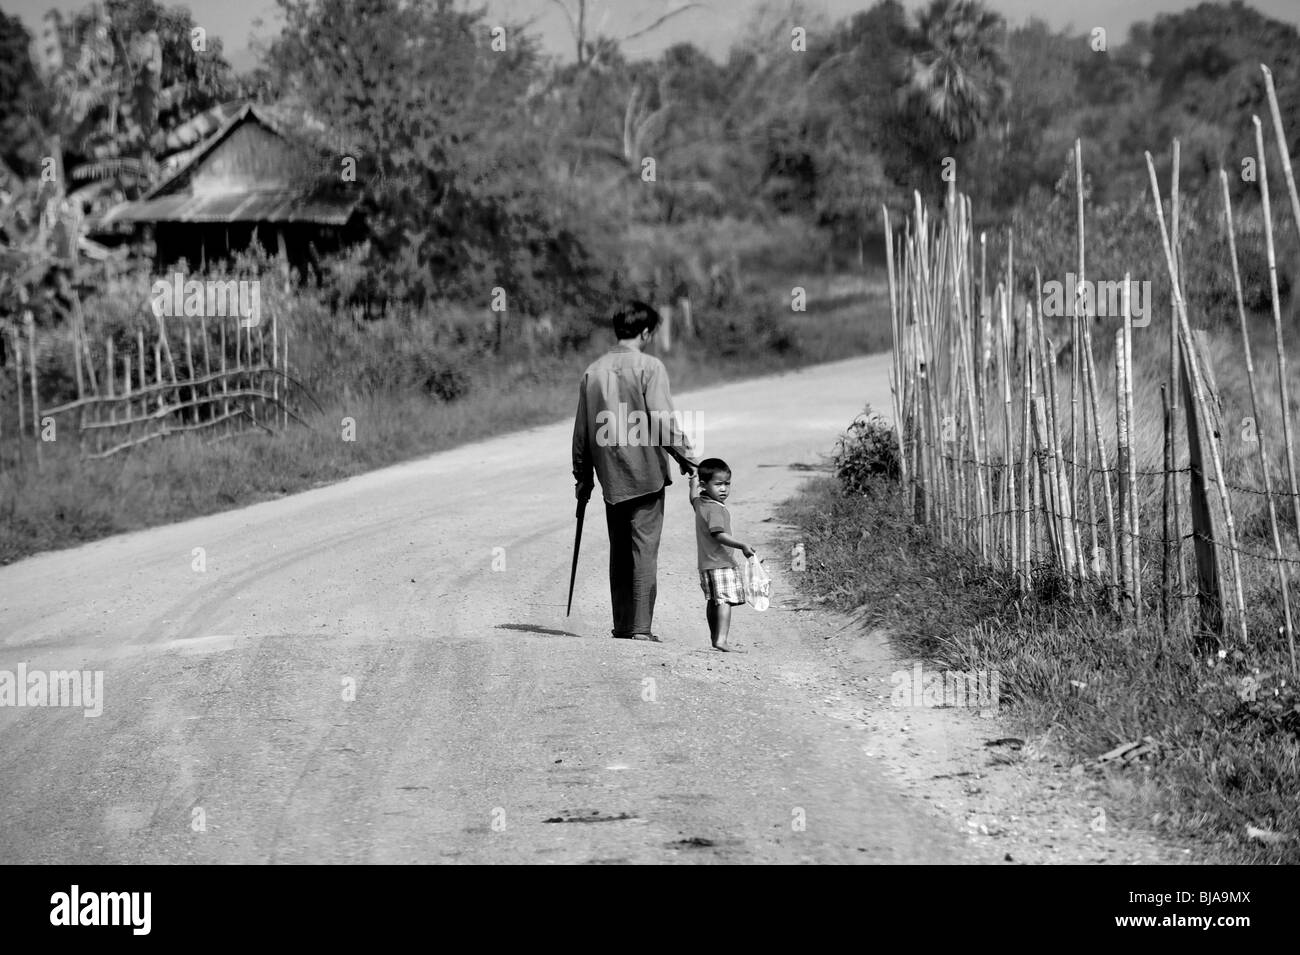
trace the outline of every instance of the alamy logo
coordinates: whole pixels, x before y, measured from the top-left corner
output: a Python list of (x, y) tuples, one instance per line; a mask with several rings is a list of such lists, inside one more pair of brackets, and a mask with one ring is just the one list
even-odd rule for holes
[(596, 444), (601, 447), (630, 446), (636, 447), (649, 446), (672, 447), (676, 445), (675, 434), (683, 434), (698, 454), (702, 452), (702, 412), (651, 411), (635, 410), (629, 412), (627, 403), (619, 402), (616, 411), (602, 410), (596, 414)]
[(1000, 672), (996, 670), (960, 671), (924, 671), (921, 663), (915, 663), (911, 671), (902, 670), (894, 672), (891, 677), (892, 690), (891, 700), (894, 707), (971, 707), (985, 709), (997, 709), (1000, 697)]
[(81, 892), (75, 883), (68, 892), (54, 893), (51, 897), (50, 924), (57, 926), (131, 926), (135, 935), (149, 935), (151, 928), (151, 892)]
[(1067, 273), (1065, 283), (1053, 280), (1043, 284), (1042, 314), (1046, 317), (1073, 317), (1077, 315), (1101, 317), (1122, 317), (1125, 298), (1128, 302), (1134, 327), (1147, 327), (1150, 323), (1150, 313), (1152, 297), (1150, 281), (1129, 281), (1126, 289), (1124, 281), (1108, 281), (1096, 282), (1086, 279), (1078, 283), (1075, 273)]
[(103, 671), (62, 670), (58, 671), (28, 670), (25, 664), (19, 663), (16, 672), (0, 668), (0, 706), (65, 707), (84, 708), (83, 717), (97, 717), (102, 714), (104, 697), (103, 692)]
[(239, 316), (242, 329), (260, 325), (260, 280), (186, 280), (180, 271), (174, 271), (170, 277), (155, 280), (152, 289), (151, 307), (155, 317), (216, 317)]

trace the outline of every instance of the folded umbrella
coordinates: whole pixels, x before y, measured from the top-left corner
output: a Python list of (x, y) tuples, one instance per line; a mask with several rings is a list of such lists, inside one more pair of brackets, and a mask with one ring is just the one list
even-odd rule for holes
[(587, 499), (578, 499), (576, 510), (576, 527), (568, 599), (566, 610), (566, 617), (570, 615), (577, 567)]

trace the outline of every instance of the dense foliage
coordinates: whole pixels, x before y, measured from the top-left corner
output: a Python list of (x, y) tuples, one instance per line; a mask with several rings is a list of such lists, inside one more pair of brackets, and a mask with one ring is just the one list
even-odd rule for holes
[[(375, 298), (420, 309), (447, 298), (485, 309), (499, 287), (512, 315), (598, 315), (613, 297), (630, 292), (663, 301), (684, 290), (705, 298), (754, 262), (721, 246), (696, 244), (697, 225), (724, 219), (742, 225), (732, 235), (775, 233), (777, 220), (797, 219), (824, 234), (841, 265), (879, 245), (882, 205), (901, 213), (917, 190), (931, 204), (941, 199), (947, 170), (974, 199), (978, 228), (989, 231), (993, 261), (1006, 226), (1015, 228), (1018, 247), (1059, 279), (1070, 265), (1069, 149), (1081, 136), (1089, 179), (1090, 272), (1118, 279), (1120, 266), (1157, 281), (1163, 274), (1148, 210), (1143, 150), (1150, 147), (1167, 182), (1169, 138), (1181, 138), (1188, 276), (1222, 284), (1222, 271), (1194, 268), (1223, 258), (1217, 233), (1217, 169), (1227, 168), (1240, 214), (1247, 306), (1269, 306), (1256, 185), (1241, 175), (1243, 159), (1254, 153), (1251, 113), (1268, 119), (1259, 62), (1271, 65), (1289, 128), (1300, 128), (1300, 34), (1241, 3), (1209, 4), (1135, 24), (1126, 38), (1052, 29), (1039, 20), (1011, 27), (979, 0), (933, 0), (914, 13), (889, 0), (834, 23), (800, 0), (759, 3), (721, 62), (682, 42), (651, 58), (633, 58), (620, 42), (658, 28), (654, 16), (625, 38), (594, 35), (589, 0), (566, 0), (578, 58), (563, 63), (544, 56), (526, 24), (490, 19), (486, 11), (443, 0), (278, 0), (285, 23), (252, 75), (236, 77), (214, 36), (196, 51), (190, 14), (151, 0), (110, 0), (71, 16), (61, 68), (39, 74), (22, 54), (31, 39), (17, 19), (1, 17), (0, 126), (5, 161), (21, 178), (33, 178), (53, 143), (69, 179), (59, 184), (85, 210), (135, 195), (156, 180), (188, 118), (211, 105), (250, 96), (298, 108), (317, 119), (333, 143), (322, 176), (338, 177), (351, 159), (372, 238), (363, 256), (335, 262), (325, 272), (338, 301)], [(1194, 289), (1198, 318), (1231, 310), (1227, 288)], [(1280, 251), (1282, 288), (1295, 283), (1293, 247)], [(1283, 243), (1292, 243), (1288, 202), (1274, 201)], [(1277, 161), (1269, 164), (1274, 197), (1285, 197)], [(157, 48), (162, 69), (153, 77), (147, 54)]]

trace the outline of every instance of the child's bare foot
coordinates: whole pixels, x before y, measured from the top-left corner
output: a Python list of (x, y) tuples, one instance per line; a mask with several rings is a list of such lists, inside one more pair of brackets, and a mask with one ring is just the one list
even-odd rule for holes
[(725, 640), (713, 643), (713, 649), (723, 652), (745, 652), (729, 644)]

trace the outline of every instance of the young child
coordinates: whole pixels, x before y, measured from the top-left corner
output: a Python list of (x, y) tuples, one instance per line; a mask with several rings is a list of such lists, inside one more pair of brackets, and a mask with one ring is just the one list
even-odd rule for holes
[(728, 548), (740, 550), (747, 560), (753, 553), (753, 549), (731, 536), (730, 515), (725, 503), (730, 491), (731, 472), (725, 462), (717, 458), (709, 458), (700, 462), (697, 472), (690, 476), (691, 502), (695, 510), (698, 563), (701, 587), (707, 597), (706, 612), (713, 648), (725, 652), (738, 652), (728, 644), (731, 607), (745, 603), (742, 577)]

